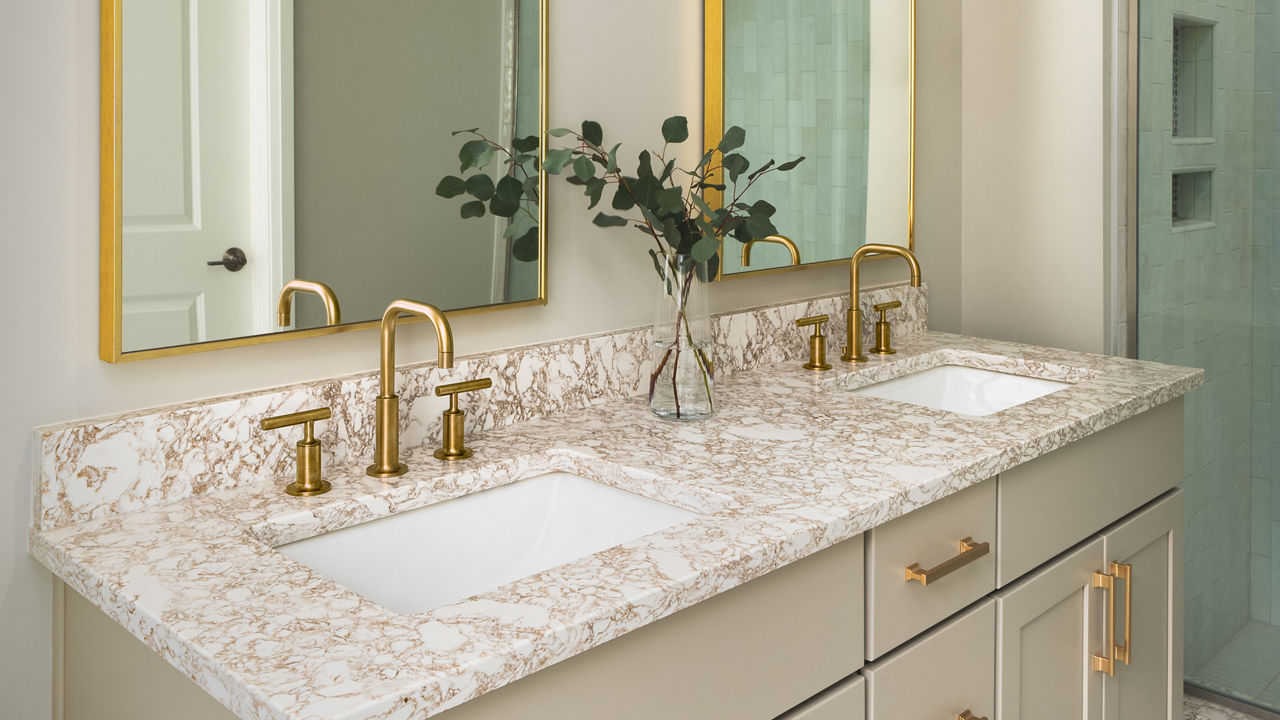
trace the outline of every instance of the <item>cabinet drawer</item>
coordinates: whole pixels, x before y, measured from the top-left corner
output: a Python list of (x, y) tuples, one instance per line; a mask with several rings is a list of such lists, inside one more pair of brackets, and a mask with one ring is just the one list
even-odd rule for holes
[[(975, 601), (995, 589), (996, 481), (992, 479), (907, 514), (867, 533), (866, 629), (867, 659), (874, 659)], [(935, 570), (952, 560), (963, 565), (940, 577), (934, 572), (926, 585), (906, 578), (906, 569), (913, 564), (927, 570)], [(961, 556), (960, 540), (971, 537), (974, 543), (990, 543), (988, 552), (972, 549), (967, 557), (976, 558), (966, 563)]]
[(955, 718), (968, 709), (974, 717), (994, 717), (995, 619), (995, 602), (989, 599), (862, 670), (867, 682), (867, 716), (873, 720), (889, 720), (899, 718)]
[(858, 674), (845, 679), (799, 706), (780, 716), (775, 720), (863, 720), (865, 716), (865, 679)]
[(1182, 477), (1183, 450), (1182, 399), (1158, 407), (1001, 474), (998, 480), (999, 508), (998, 547), (998, 582), (1001, 587), (1178, 484)]

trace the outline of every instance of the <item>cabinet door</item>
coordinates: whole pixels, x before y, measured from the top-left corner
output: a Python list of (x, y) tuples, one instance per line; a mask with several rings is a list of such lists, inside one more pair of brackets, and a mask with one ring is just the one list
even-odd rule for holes
[(864, 720), (866, 700), (865, 695), (865, 679), (860, 675), (854, 674), (774, 720)]
[(1117, 634), (1124, 645), (1126, 618), (1131, 622), (1128, 635), (1129, 663), (1116, 663), (1115, 675), (1105, 680), (1105, 717), (1109, 720), (1170, 720), (1182, 717), (1182, 556), (1183, 494), (1178, 490), (1104, 531), (1106, 559), (1129, 566), (1130, 575), (1128, 595), (1132, 603), (1126, 607), (1124, 581), (1117, 582)]
[(1103, 650), (1101, 591), (1092, 588), (1094, 571), (1103, 566), (1104, 541), (1097, 537), (996, 594), (997, 620), (997, 716), (998, 720), (1095, 720), (1102, 717), (1103, 683), (1101, 674), (1091, 671), (1092, 654)]

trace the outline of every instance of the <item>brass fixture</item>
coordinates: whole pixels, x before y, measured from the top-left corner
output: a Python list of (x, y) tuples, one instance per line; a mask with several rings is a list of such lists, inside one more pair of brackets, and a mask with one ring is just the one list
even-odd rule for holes
[(305, 497), (323, 494), (331, 489), (331, 483), (321, 478), (321, 442), (314, 437), (314, 422), (331, 418), (331, 410), (326, 407), (268, 418), (261, 421), (260, 425), (263, 430), (271, 430), (303, 424), (304, 428), (304, 438), (297, 443), (296, 480), (285, 488), (288, 495)]
[(928, 570), (922, 569), (918, 563), (913, 563), (905, 569), (905, 580), (909, 582), (914, 580), (925, 586), (942, 578), (988, 554), (990, 550), (989, 542), (975, 543), (972, 537), (966, 537), (958, 542), (959, 554)]
[(792, 266), (797, 266), (801, 264), (801, 259), (799, 251), (797, 247), (793, 241), (786, 237), (781, 235), (771, 235), (764, 238), (749, 241), (743, 244), (741, 255), (741, 266), (748, 267), (750, 263), (751, 246), (757, 243), (773, 243), (783, 245), (790, 252)]
[(957, 720), (988, 720), (987, 716), (977, 716), (973, 714), (970, 710), (967, 709), (961, 713), (957, 716)]
[(438, 368), (445, 369), (453, 368), (453, 339), (450, 325), (442, 312), (435, 306), (410, 300), (401, 299), (392, 302), (384, 313), (381, 323), (380, 374), (379, 394), (375, 402), (375, 442), (374, 461), (367, 469), (367, 474), (374, 477), (385, 478), (403, 475), (409, 468), (399, 461), (399, 399), (395, 392), (395, 335), (398, 318), (402, 314), (426, 317), (435, 327), (438, 344)]
[(880, 317), (875, 327), (875, 343), (870, 352), (883, 355), (895, 354), (896, 352), (891, 345), (891, 331), (890, 324), (886, 319), (885, 314), (888, 310), (901, 307), (902, 303), (898, 300), (874, 305), (872, 310), (879, 313)]
[(802, 366), (806, 369), (816, 371), (824, 371), (829, 370), (833, 367), (826, 361), (826, 337), (823, 333), (823, 325), (829, 321), (829, 315), (823, 315), (806, 317), (795, 321), (797, 327), (814, 326), (813, 334), (810, 338), (810, 350), (809, 361)]
[[(1131, 654), (1132, 565), (1115, 562), (1111, 562), (1108, 573), (1095, 571), (1093, 575), (1092, 587), (1104, 589), (1108, 592), (1107, 632), (1111, 649), (1111, 655), (1093, 654), (1092, 669), (1098, 672), (1105, 672), (1110, 678), (1115, 676), (1115, 665), (1117, 661), (1129, 665)], [(1116, 580), (1123, 580), (1125, 584), (1125, 602), (1124, 645), (1118, 644), (1116, 634)]]
[(912, 287), (920, 287), (921, 279), (921, 270), (917, 259), (912, 251), (902, 247), (879, 244), (865, 244), (854, 253), (849, 262), (850, 270), (850, 287), (849, 308), (847, 312), (847, 342), (840, 360), (847, 362), (865, 362), (868, 358), (862, 353), (861, 326), (861, 315), (859, 305), (859, 264), (870, 255), (895, 255), (904, 259), (910, 266)]
[(294, 278), (282, 287), (278, 297), (278, 325), (282, 327), (288, 326), (291, 322), (291, 314), (292, 300), (295, 292), (305, 292), (312, 293), (320, 297), (325, 307), (327, 325), (336, 325), (341, 324), (341, 310), (337, 296), (329, 286), (323, 283), (304, 280)]
[(450, 400), (450, 408), (442, 413), (442, 447), (434, 451), (434, 456), (439, 459), (452, 461), (472, 457), (473, 451), (465, 446), (464, 427), (465, 412), (458, 408), (458, 395), (492, 387), (492, 381), (489, 377), (480, 379), (437, 386), (434, 391), (437, 397), (449, 396)]

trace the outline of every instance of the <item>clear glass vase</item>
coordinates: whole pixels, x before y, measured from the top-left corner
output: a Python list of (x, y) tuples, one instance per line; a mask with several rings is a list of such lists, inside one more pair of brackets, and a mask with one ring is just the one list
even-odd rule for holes
[(677, 421), (694, 421), (708, 418), (714, 411), (714, 370), (712, 362), (712, 333), (706, 286), (709, 279), (707, 263), (696, 262), (691, 255), (661, 254), (656, 256), (661, 276), (653, 329), (651, 376), (649, 386), (649, 405), (652, 412), (662, 418)]

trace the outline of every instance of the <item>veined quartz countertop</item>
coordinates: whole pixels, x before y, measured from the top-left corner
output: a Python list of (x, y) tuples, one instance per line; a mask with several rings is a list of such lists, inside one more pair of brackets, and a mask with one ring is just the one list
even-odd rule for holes
[[(697, 424), (664, 422), (649, 413), (643, 399), (598, 404), (587, 409), (493, 430), (468, 439), (477, 456), (451, 465), (435, 459), (430, 448), (402, 449), (411, 472), (387, 482), (365, 476), (366, 457), (324, 469), (334, 490), (317, 498), (292, 498), (283, 492), (287, 477), (31, 534), (31, 553), (75, 589), (243, 718), (362, 718), (434, 715), (788, 564), (1188, 392), (1204, 381), (1201, 370), (930, 332), (905, 339), (896, 355), (823, 373), (806, 372), (795, 363), (745, 372), (718, 382), (716, 415)], [(695, 511), (697, 518), (435, 610), (403, 616), (382, 608), (275, 551), (273, 546), (550, 471), (565, 470)], [(1076, 383), (1071, 387), (986, 417), (968, 417), (844, 391), (940, 364), (959, 364)]]

